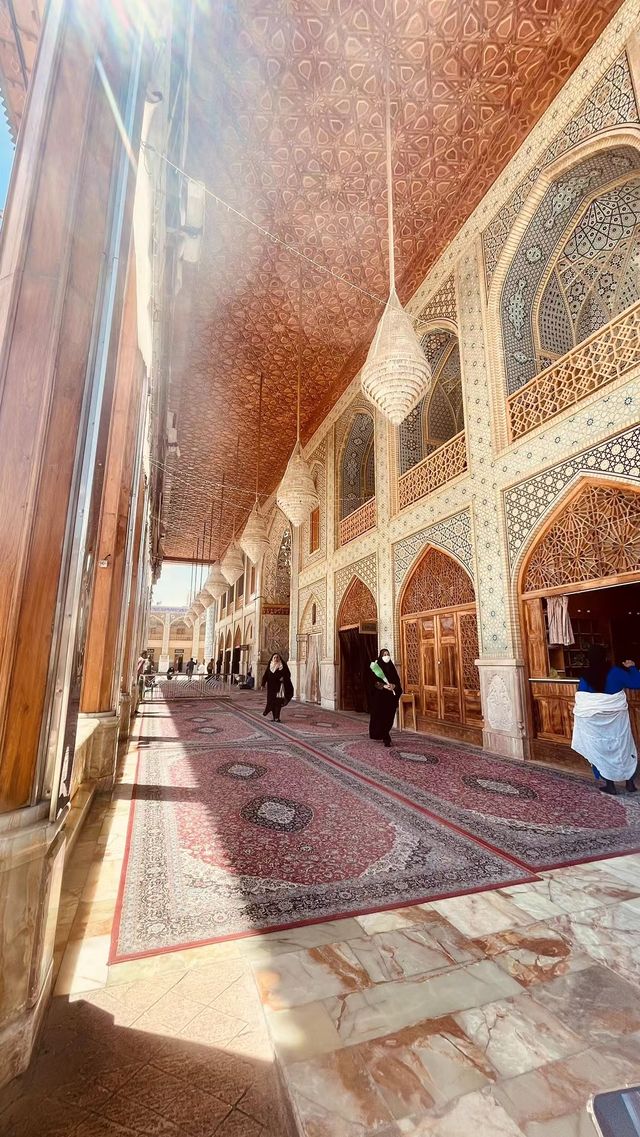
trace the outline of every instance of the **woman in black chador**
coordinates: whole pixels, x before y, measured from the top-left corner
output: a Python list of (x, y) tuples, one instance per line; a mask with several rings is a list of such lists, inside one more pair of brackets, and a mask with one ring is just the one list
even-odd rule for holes
[(288, 704), (293, 697), (294, 691), (289, 668), (278, 653), (274, 653), (265, 671), (261, 686), (267, 688), (267, 703), (262, 715), (266, 716), (271, 712), (274, 722), (280, 722), (280, 715), (282, 707)]
[(400, 679), (387, 648), (382, 648), (376, 661), (370, 663), (370, 673), (369, 696), (370, 714), (369, 737), (374, 740), (382, 740), (387, 748), (391, 746), (390, 731), (395, 718), (402, 690)]

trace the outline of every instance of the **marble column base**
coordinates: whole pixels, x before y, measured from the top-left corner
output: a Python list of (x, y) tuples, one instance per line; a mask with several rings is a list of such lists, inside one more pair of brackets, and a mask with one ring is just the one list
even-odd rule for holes
[(320, 662), (320, 675), (321, 705), (326, 709), (333, 710), (337, 710), (337, 668), (334, 662), (324, 660)]
[(54, 947), (66, 843), (63, 819), (55, 823), (49, 821), (49, 804), (16, 811), (0, 816), (0, 968), (0, 1087), (27, 1068), (51, 992)]
[[(83, 755), (83, 781), (88, 780), (94, 783), (99, 793), (113, 788), (116, 768), (120, 724), (118, 712), (108, 712), (100, 714), (79, 714), (78, 737), (82, 739)], [(79, 756), (77, 744), (74, 768)]]
[(128, 740), (130, 733), (133, 700), (131, 694), (125, 692), (121, 692), (120, 699), (119, 722), (118, 737), (120, 742), (124, 742)]
[(479, 669), (481, 704), (484, 718), (483, 735), (483, 747), (489, 751), (506, 757), (524, 760), (529, 757), (529, 741), (527, 735), (527, 726), (523, 661), (514, 659), (483, 656), (475, 662)]

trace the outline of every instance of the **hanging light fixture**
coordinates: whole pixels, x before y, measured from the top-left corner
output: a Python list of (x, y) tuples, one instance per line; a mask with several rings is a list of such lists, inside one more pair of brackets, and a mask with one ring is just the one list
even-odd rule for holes
[[(230, 585), (234, 585), (244, 572), (244, 558), (243, 553), (236, 539), (237, 508), (234, 506), (233, 531), (233, 535), (231, 543), (221, 561), (221, 566), (222, 572)], [(239, 438), (238, 436), (236, 451), (236, 463), (235, 472), (236, 492), (237, 492), (239, 469)]]
[[(228, 582), (222, 572), (219, 561), (216, 561), (211, 567), (209, 574), (205, 583), (205, 588), (215, 601), (219, 600), (228, 589)], [(224, 490), (224, 473), (223, 475), (219, 519), (218, 548), (220, 547)], [(212, 516), (213, 514), (213, 503), (212, 505)]]
[(297, 439), (278, 490), (276, 500), (278, 506), (294, 526), (301, 526), (319, 505), (319, 499), (309, 466), (303, 454), (300, 438), (300, 415), (302, 352), (302, 267), (300, 273), (298, 318), (299, 330), (297, 393)]
[(269, 542), (266, 522), (259, 509), (259, 469), (260, 457), (263, 377), (261, 372), (259, 392), (258, 429), (256, 468), (255, 502), (239, 541), (239, 545), (251, 562), (257, 566), (262, 556), (269, 546)]
[(388, 207), (389, 297), (361, 372), (361, 385), (363, 393), (372, 404), (395, 425), (399, 425), (430, 389), (432, 380), (431, 369), (414, 332), (412, 321), (401, 305), (395, 286), (395, 272), (391, 136), (390, 86), (387, 70), (386, 93), (386, 158)]

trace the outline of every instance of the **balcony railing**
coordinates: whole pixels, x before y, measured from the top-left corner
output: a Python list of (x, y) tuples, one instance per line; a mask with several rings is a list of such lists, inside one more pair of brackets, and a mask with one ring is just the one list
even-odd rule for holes
[(528, 433), (593, 392), (625, 374), (640, 364), (640, 305), (636, 305), (547, 368), (508, 398), (510, 434), (512, 442)]
[(376, 521), (376, 505), (375, 496), (341, 521), (339, 527), (339, 545), (342, 546), (375, 527)]
[(398, 503), (400, 510), (413, 503), (466, 471), (467, 463), (465, 432), (462, 431), (430, 454), (421, 462), (413, 467), (400, 477), (398, 483)]

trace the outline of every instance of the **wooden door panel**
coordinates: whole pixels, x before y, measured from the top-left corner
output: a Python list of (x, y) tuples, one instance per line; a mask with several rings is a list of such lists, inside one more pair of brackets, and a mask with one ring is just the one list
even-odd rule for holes
[(440, 716), (444, 721), (461, 722), (461, 694), (459, 668), (459, 654), (456, 613), (445, 613), (437, 615), (437, 632)]
[(480, 697), (479, 673), (475, 662), (479, 655), (479, 647), (476, 612), (475, 608), (465, 611), (458, 612), (458, 625), (460, 649), (460, 668), (462, 693), (463, 722), (474, 725), (483, 725), (483, 719)]
[(420, 619), (421, 693), (421, 707), (423, 715), (437, 717), (439, 713), (436, 623), (432, 616)]
[(530, 676), (533, 678), (549, 676), (549, 662), (547, 636), (542, 598), (538, 597), (523, 601), (523, 614), (524, 630)]

